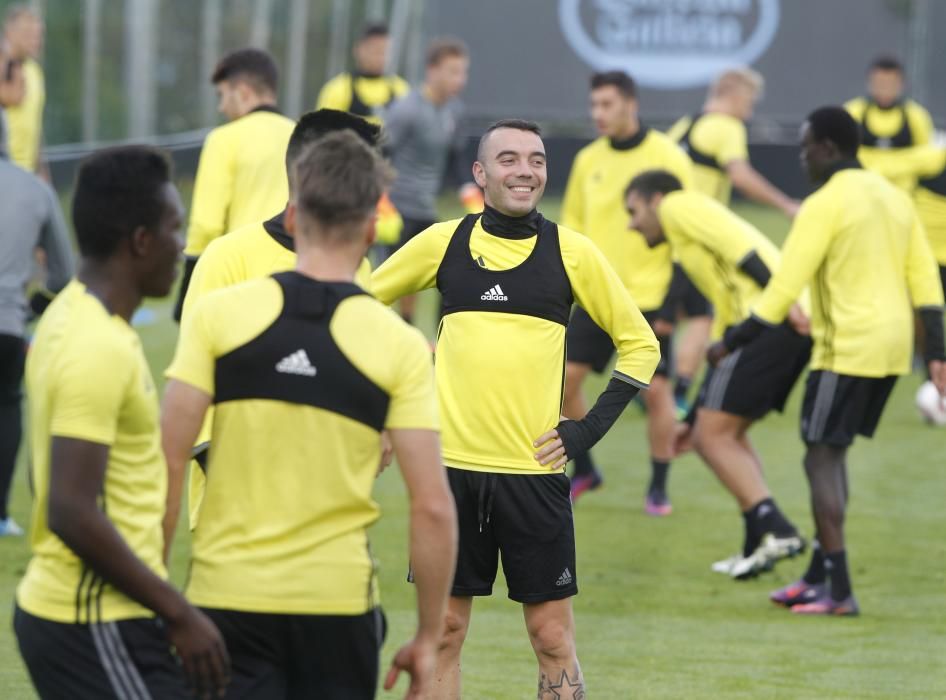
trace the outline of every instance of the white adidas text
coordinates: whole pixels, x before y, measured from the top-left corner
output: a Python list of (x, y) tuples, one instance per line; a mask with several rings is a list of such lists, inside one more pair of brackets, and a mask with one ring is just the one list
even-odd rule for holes
[(501, 288), (498, 284), (481, 294), (481, 300), (488, 301), (508, 301), (508, 295), (507, 297)]

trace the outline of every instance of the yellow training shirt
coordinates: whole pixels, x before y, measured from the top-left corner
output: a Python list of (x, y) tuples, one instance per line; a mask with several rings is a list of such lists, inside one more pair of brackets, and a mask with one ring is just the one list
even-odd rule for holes
[(436, 286), (442, 291), (446, 312), (439, 327), (436, 360), (436, 377), (443, 427), (443, 456), (447, 466), (485, 472), (524, 474), (549, 474), (534, 458), (533, 440), (560, 423), (565, 361), (565, 331), (573, 299), (614, 339), (618, 354), (615, 377), (646, 388), (660, 358), (654, 334), (601, 252), (583, 235), (543, 220), (538, 234), (527, 238), (504, 237), (486, 232), (479, 217), (438, 223), (414, 237), (372, 274), (372, 290), (379, 300), (388, 304), (405, 295)]
[(725, 205), (730, 203), (732, 184), (726, 170), (729, 163), (749, 160), (746, 128), (744, 123), (732, 116), (717, 112), (711, 112), (679, 119), (668, 132), (668, 136), (688, 153), (693, 163), (693, 188), (716, 199)]
[(166, 375), (214, 396), (215, 410), (206, 489), (199, 523), (194, 532), (188, 598), (199, 606), (263, 613), (360, 615), (378, 604), (378, 590), (366, 530), (380, 515), (371, 494), (381, 457), (381, 429), (438, 429), (436, 402), (429, 347), (422, 335), (354, 284), (322, 283), (292, 271), (209, 293), (185, 317), (176, 356)]
[(260, 221), (285, 207), (289, 195), (285, 161), (288, 142), (295, 125), (293, 121), (269, 108), (261, 108), (211, 131), (204, 142), (195, 179), (185, 255), (198, 257), (212, 240), (230, 231)]
[(881, 175), (853, 166), (836, 171), (822, 187), (804, 201), (782, 250), (782, 261), (753, 310), (753, 314), (766, 323), (779, 324), (803, 288), (811, 283), (813, 352), (811, 367), (854, 376), (879, 377), (909, 373), (911, 365), (914, 325), (913, 307), (942, 307), (943, 297), (938, 271), (926, 235), (907, 194), (894, 187)]
[(756, 228), (710, 196), (693, 190), (671, 192), (664, 197), (658, 207), (657, 214), (675, 258), (683, 267), (687, 275), (713, 306), (714, 316), (712, 337), (719, 340), (727, 327), (740, 323), (748, 317), (752, 303), (760, 296), (762, 290), (754, 280), (742, 271), (741, 265), (752, 253), (756, 253), (773, 274), (777, 268), (780, 257), (778, 248)]
[(931, 143), (934, 130), (932, 119), (928, 111), (913, 100), (908, 100), (887, 109), (883, 109), (862, 96), (846, 103), (845, 108), (862, 127), (862, 144), (858, 152), (858, 158), (865, 167), (882, 174), (903, 190), (911, 191), (916, 185), (917, 177), (915, 173), (903, 173), (898, 161), (904, 149)]
[(50, 473), (50, 450), (52, 437), (73, 438), (109, 446), (109, 454), (100, 506), (131, 550), (155, 573), (164, 578), (162, 518), (165, 512), (167, 469), (160, 444), (158, 396), (138, 336), (122, 318), (109, 314), (101, 302), (75, 279), (56, 297), (39, 322), (26, 365), (26, 385), (29, 402), (29, 440), (34, 498), (30, 534), (33, 556), (17, 591), (17, 605), (32, 615), (63, 623), (88, 623), (154, 616), (152, 612), (121, 594), (88, 567), (47, 527), (47, 516)]
[(658, 309), (662, 304), (672, 276), (672, 265), (668, 246), (662, 244), (651, 250), (639, 233), (628, 229), (629, 220), (624, 201), (625, 188), (638, 173), (652, 169), (665, 169), (677, 176), (685, 187), (689, 187), (692, 179), (692, 166), (686, 154), (664, 134), (643, 127), (638, 135), (616, 147), (606, 138), (599, 138), (581, 150), (576, 157), (569, 177), (562, 205), (562, 226), (583, 232), (595, 242), (614, 269), (640, 309), (647, 311)]
[(43, 127), (43, 114), (45, 103), (45, 79), (43, 69), (35, 60), (28, 58), (22, 64), (25, 92), (23, 100), (19, 105), (7, 107), (6, 112), (10, 157), (12, 161), (29, 172), (35, 172), (38, 166)]
[[(267, 221), (248, 225), (213, 241), (197, 261), (184, 302), (182, 318), (186, 317), (201, 298), (209, 292), (294, 269), (297, 258), (292, 237), (284, 230), (284, 212)], [(196, 527), (205, 482), (204, 471), (194, 462), (190, 468), (188, 495), (190, 528)], [(371, 265), (366, 257), (358, 270), (354, 281), (365, 290), (370, 290)], [(212, 415), (211, 409), (197, 443), (202, 443), (210, 439)]]
[(383, 120), (383, 108), (408, 92), (411, 87), (404, 79), (396, 75), (389, 75), (372, 77), (347, 73), (342, 73), (326, 83), (318, 95), (316, 109), (326, 108), (349, 112), (379, 125)]

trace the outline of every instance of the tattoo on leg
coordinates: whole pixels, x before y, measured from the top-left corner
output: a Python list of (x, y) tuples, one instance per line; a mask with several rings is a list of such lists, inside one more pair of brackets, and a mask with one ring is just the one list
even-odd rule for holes
[(560, 677), (556, 680), (540, 671), (537, 700), (584, 700), (586, 696), (585, 691), (585, 685), (580, 671), (576, 671), (574, 679), (570, 677), (567, 671), (563, 669)]

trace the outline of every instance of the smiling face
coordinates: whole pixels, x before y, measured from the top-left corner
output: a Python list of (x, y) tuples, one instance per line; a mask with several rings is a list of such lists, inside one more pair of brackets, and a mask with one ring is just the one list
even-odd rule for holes
[(533, 210), (543, 195), (547, 179), (546, 158), (544, 145), (540, 136), (534, 132), (511, 128), (500, 128), (489, 133), (473, 166), (473, 173), (477, 184), (484, 189), (486, 203), (502, 213), (511, 216), (523, 216)]

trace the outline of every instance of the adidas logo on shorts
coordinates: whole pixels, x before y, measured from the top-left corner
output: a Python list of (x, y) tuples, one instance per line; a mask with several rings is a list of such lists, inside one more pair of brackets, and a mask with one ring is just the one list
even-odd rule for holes
[(276, 371), (281, 373), (312, 377), (316, 376), (317, 370), (311, 363), (305, 350), (301, 349), (287, 356), (278, 362), (275, 367)]
[(488, 301), (508, 301), (508, 295), (507, 297), (501, 288), (498, 284), (485, 292), (481, 296), (481, 300)]
[(556, 582), (556, 586), (560, 587), (570, 585), (573, 581), (573, 577), (569, 569), (567, 566)]

